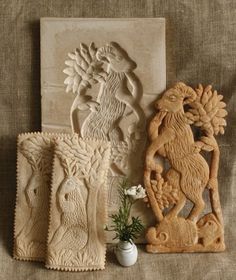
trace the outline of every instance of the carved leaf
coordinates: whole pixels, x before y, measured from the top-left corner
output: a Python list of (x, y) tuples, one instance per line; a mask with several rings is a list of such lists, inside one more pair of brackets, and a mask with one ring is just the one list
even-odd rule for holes
[(226, 104), (222, 101), (223, 96), (218, 94), (216, 90), (212, 91), (212, 86), (208, 86), (204, 88), (200, 84), (196, 90), (197, 96), (194, 102), (190, 103), (190, 109), (186, 112), (186, 116), (189, 121), (189, 123), (193, 123), (195, 126), (199, 127), (204, 130), (209, 134), (213, 134), (224, 133), (224, 127), (226, 126), (226, 122), (224, 118), (227, 114), (227, 111), (225, 110)]
[(80, 91), (80, 87), (90, 87), (94, 84), (104, 82), (107, 74), (102, 68), (103, 62), (97, 60), (96, 56), (97, 50), (93, 42), (89, 47), (81, 42), (80, 48), (76, 49), (74, 53), (68, 53), (69, 60), (66, 60), (65, 63), (68, 67), (63, 70), (64, 73), (70, 77), (65, 78), (64, 84), (67, 85), (66, 90), (67, 93), (71, 91), (75, 93)]
[(175, 204), (178, 200), (178, 189), (165, 182), (163, 178), (162, 177), (157, 180), (151, 180), (151, 185), (155, 195), (156, 201), (160, 209), (163, 210), (164, 208), (168, 208), (170, 205)]
[(97, 48), (95, 46), (94, 42), (92, 42), (89, 47), (89, 52), (91, 56), (92, 60), (94, 60), (96, 56)]
[(66, 85), (73, 84), (74, 78), (69, 76), (70, 77), (67, 77), (64, 81), (65, 86)]
[(41, 171), (44, 175), (49, 175), (51, 171), (51, 164), (53, 155), (52, 150), (52, 146), (53, 144), (50, 138), (46, 136), (36, 135), (34, 136), (36, 137), (31, 137), (21, 142), (20, 147), (19, 145), (20, 152), (24, 155), (31, 166), (33, 170), (37, 170)]
[(82, 140), (77, 138), (78, 137), (75, 137), (70, 139), (66, 139), (62, 142), (58, 141), (55, 141), (61, 144), (55, 146), (55, 152), (59, 159), (66, 173), (69, 174), (75, 175), (81, 173), (81, 167), (87, 166), (90, 160), (93, 155), (93, 148), (86, 144)]
[(125, 142), (119, 142), (117, 146), (113, 146), (112, 149), (112, 162), (116, 163), (118, 167), (121, 167), (121, 169), (127, 169), (128, 167), (128, 162), (131, 150), (130, 152), (130, 149), (128, 144), (125, 140)]

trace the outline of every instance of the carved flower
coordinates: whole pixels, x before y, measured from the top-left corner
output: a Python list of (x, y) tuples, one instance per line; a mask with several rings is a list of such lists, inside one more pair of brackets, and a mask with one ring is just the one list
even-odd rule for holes
[(145, 196), (146, 198), (146, 192), (144, 188), (139, 184), (138, 186), (133, 186), (128, 189), (125, 190), (125, 195), (129, 196), (133, 199), (135, 200), (144, 198)]

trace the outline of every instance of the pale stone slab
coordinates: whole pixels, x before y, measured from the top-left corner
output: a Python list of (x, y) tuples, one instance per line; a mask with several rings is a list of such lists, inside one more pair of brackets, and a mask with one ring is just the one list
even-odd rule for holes
[[(156, 18), (148, 19), (75, 19), (45, 18), (41, 20), (41, 83), (42, 105), (42, 131), (75, 132), (86, 138), (95, 138), (111, 142), (111, 158), (108, 179), (109, 193), (108, 198), (109, 214), (117, 210), (119, 204), (117, 186), (123, 177), (128, 177), (133, 184), (138, 184), (142, 182), (142, 177), (144, 157), (144, 150), (147, 138), (145, 120), (153, 114), (152, 103), (165, 88), (166, 78), (165, 55), (165, 20)], [(153, 216), (141, 202), (134, 207), (134, 215), (140, 215), (146, 224), (152, 223)], [(113, 238), (109, 238), (110, 243)]]
[(14, 240), (14, 250), (13, 254), (15, 258), (22, 260), (34, 260), (43, 261), (45, 258), (48, 223), (49, 201), (51, 168), (53, 157), (53, 146), (52, 139), (56, 136), (48, 133), (30, 133), (26, 134), (22, 134), (18, 136), (17, 155), (17, 193), (15, 211)]
[(75, 271), (104, 269), (105, 263), (106, 244), (104, 227), (107, 222), (107, 172), (109, 167), (110, 147), (110, 143), (98, 140), (80, 139), (76, 133), (74, 136), (70, 136), (55, 140), (55, 152), (53, 172), (53, 178), (50, 205), (50, 218), (48, 236), (48, 250), (46, 263), (46, 267), (53, 269)]

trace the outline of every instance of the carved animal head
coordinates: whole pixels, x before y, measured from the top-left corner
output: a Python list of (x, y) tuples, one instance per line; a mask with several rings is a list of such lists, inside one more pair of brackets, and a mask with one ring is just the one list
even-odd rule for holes
[(76, 188), (80, 186), (78, 180), (77, 181), (76, 177), (70, 176), (68, 177), (66, 177), (62, 182), (60, 186), (60, 189), (64, 189), (64, 192), (69, 193), (76, 189)]
[(205, 246), (207, 246), (215, 242), (217, 242), (217, 239), (221, 239), (220, 238), (223, 234), (222, 226), (220, 224), (214, 214), (210, 213), (201, 218), (198, 222), (197, 224), (199, 233), (199, 237), (201, 241), (201, 243)]
[(46, 202), (49, 192), (47, 178), (41, 174), (37, 171), (33, 171), (32, 175), (29, 180), (27, 185), (26, 190), (28, 190), (26, 197), (27, 203), (32, 207), (39, 207), (45, 204), (47, 204)]
[(179, 82), (173, 87), (167, 90), (162, 96), (155, 104), (157, 109), (161, 111), (170, 112), (174, 113), (179, 111), (183, 111), (183, 105), (190, 103), (194, 101), (196, 97), (196, 94), (194, 90), (190, 87), (181, 82)]
[(130, 59), (130, 58), (124, 49), (121, 48), (120, 45), (114, 42), (111, 42), (105, 46), (98, 49), (96, 56), (99, 61), (103, 61), (109, 63), (111, 69), (116, 72), (129, 72), (136, 68), (136, 63)]

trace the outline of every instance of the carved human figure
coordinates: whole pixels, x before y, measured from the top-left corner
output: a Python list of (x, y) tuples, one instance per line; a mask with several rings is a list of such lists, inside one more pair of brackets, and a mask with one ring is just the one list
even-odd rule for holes
[[(197, 221), (204, 208), (205, 204), (202, 194), (206, 186), (210, 189), (210, 194), (212, 210), (212, 214), (218, 222), (217, 227), (223, 228), (223, 223), (218, 191), (217, 176), (219, 161), (219, 149), (213, 134), (223, 133), (226, 123), (223, 118), (227, 113), (224, 109), (225, 103), (221, 101), (222, 96), (218, 95), (216, 91), (212, 92), (210, 85), (204, 89), (201, 85), (196, 91), (182, 83), (178, 83), (173, 87), (165, 92), (161, 98), (156, 103), (156, 107), (158, 112), (151, 122), (149, 128), (149, 137), (151, 142), (146, 153), (146, 161), (144, 177), (144, 181), (148, 196), (148, 200), (158, 221), (160, 221), (160, 225), (156, 229), (152, 228), (148, 231), (147, 236), (148, 241), (155, 245), (159, 244), (154, 238), (150, 238), (154, 231), (159, 232), (162, 227), (169, 228), (165, 235), (162, 230), (161, 237), (164, 245), (164, 236), (172, 235), (172, 231), (176, 232), (176, 241), (172, 247), (173, 252), (178, 246), (182, 248), (180, 234), (184, 234), (177, 230), (177, 227), (184, 223), (189, 228), (190, 222), (185, 222), (183, 218), (177, 216), (185, 205), (187, 199), (193, 203), (193, 207), (187, 218), (191, 223), (191, 228), (197, 230)], [(193, 133), (189, 124), (193, 124), (201, 129), (203, 136), (197, 141), (194, 140)], [(160, 156), (168, 161), (170, 168), (163, 175), (163, 167), (156, 160), (157, 156)], [(201, 150), (212, 151), (212, 160), (209, 168), (208, 164), (201, 154)], [(162, 211), (162, 209), (174, 205), (164, 217)], [(221, 251), (224, 247), (222, 229), (221, 234)], [(184, 107), (187, 103), (191, 108), (186, 112)], [(193, 238), (193, 231), (189, 229), (187, 231)], [(156, 250), (151, 246), (147, 247), (149, 251)], [(191, 248), (190, 251), (195, 249)]]

